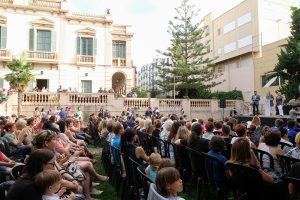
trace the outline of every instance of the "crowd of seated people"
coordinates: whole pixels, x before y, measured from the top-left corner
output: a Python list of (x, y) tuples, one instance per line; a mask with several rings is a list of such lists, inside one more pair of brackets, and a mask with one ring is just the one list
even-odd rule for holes
[[(17, 178), (11, 185), (6, 198), (8, 200), (18, 200), (22, 199), (27, 200), (56, 199), (80, 199), (93, 200), (92, 195), (98, 195), (103, 192), (94, 188), (101, 182), (109, 180), (109, 177), (98, 174), (93, 165), (97, 162), (94, 158), (95, 153), (90, 151), (86, 143), (88, 138), (92, 136), (86, 129), (86, 126), (74, 116), (67, 116), (66, 119), (61, 119), (58, 112), (49, 113), (45, 118), (34, 112), (34, 117), (28, 117), (22, 116), (18, 118), (0, 116), (0, 183), (4, 182), (8, 179), (13, 179)], [(20, 170), (19, 178), (9, 175), (18, 167)]]
[[(259, 117), (255, 116), (253, 120), (249, 122), (239, 122), (234, 118), (227, 117), (222, 121), (215, 121), (212, 117), (206, 121), (202, 119), (194, 119), (190, 121), (184, 118), (173, 115), (146, 116), (127, 111), (118, 116), (99, 119), (99, 137), (115, 148), (119, 149), (121, 153), (129, 157), (145, 170), (145, 174), (152, 181), (154, 185), (150, 185), (150, 191), (154, 189), (158, 194), (167, 199), (180, 199), (176, 194), (182, 191), (181, 187), (182, 181), (179, 177), (183, 177), (182, 162), (188, 170), (192, 170), (191, 166), (193, 163), (189, 153), (182, 153), (187, 147), (200, 153), (207, 153), (220, 161), (220, 166), (213, 168), (215, 184), (221, 187), (229, 188), (232, 190), (239, 190), (239, 185), (235, 185), (230, 168), (225, 167), (229, 163), (242, 165), (257, 171), (260, 176), (262, 181), (268, 186), (262, 190), (275, 199), (281, 199), (288, 198), (288, 192), (292, 195), (298, 190), (293, 189), (291, 185), (287, 186), (284, 181), (285, 176), (293, 174), (283, 170), (279, 156), (286, 156), (292, 158), (300, 159), (300, 133), (295, 134), (290, 130), (299, 131), (300, 125), (296, 122), (287, 122), (288, 126), (278, 119), (272, 128), (261, 124)], [(173, 163), (177, 170), (166, 168), (160, 174), (160, 163), (167, 158)], [(121, 166), (120, 172), (122, 176), (126, 176), (124, 166)], [(116, 154), (112, 154), (111, 163), (114, 164)], [(121, 158), (119, 165), (127, 165)], [(178, 188), (172, 188), (177, 180)], [(293, 178), (299, 178), (295, 174)], [(223, 169), (222, 173), (217, 170)], [(160, 180), (164, 180), (163, 184)]]
[[(262, 190), (273, 198), (284, 199), (295, 195), (300, 190), (294, 183), (286, 184), (283, 177), (288, 176), (299, 179), (299, 164), (292, 165), (289, 171), (283, 171), (280, 156), (287, 156), (296, 160), (300, 158), (300, 136), (298, 123), (288, 120), (287, 125), (278, 118), (273, 127), (264, 126), (256, 115), (251, 122), (239, 122), (234, 118), (225, 117), (223, 121), (217, 121), (212, 118), (207, 120), (199, 119), (187, 120), (186, 118), (175, 115), (139, 115), (128, 109), (117, 116), (109, 115), (105, 117), (101, 115), (91, 114), (89, 121), (90, 125), (97, 131), (96, 136), (131, 159), (141, 167), (144, 174), (149, 177), (149, 191), (148, 200), (153, 195), (158, 195), (166, 199), (182, 199), (178, 196), (185, 184), (192, 184), (189, 179), (185, 179), (185, 172), (192, 174), (194, 162), (188, 149), (192, 149), (201, 156), (209, 155), (215, 158), (220, 162), (213, 164), (213, 181), (216, 186), (233, 191), (238, 195), (239, 187), (234, 180), (234, 173), (228, 165), (233, 164), (241, 165), (257, 171), (266, 187)], [(7, 200), (24, 199), (51, 199), (51, 197), (69, 199), (83, 198), (89, 200), (93, 199), (91, 195), (102, 193), (92, 187), (103, 181), (108, 181), (109, 177), (98, 174), (93, 165), (97, 162), (93, 157), (94, 153), (89, 150), (86, 143), (92, 135), (85, 132), (82, 119), (78, 119), (78, 115), (73, 115), (68, 108), (49, 112), (44, 115), (36, 109), (32, 117), (0, 117), (0, 150), (0, 172), (4, 177), (11, 172), (14, 167), (25, 163), (23, 172), (10, 188), (7, 195)], [(128, 178), (125, 160), (112, 151), (110, 163), (118, 166), (118, 170), (122, 177)], [(69, 168), (79, 169), (74, 174)], [(203, 163), (207, 159), (200, 159)]]

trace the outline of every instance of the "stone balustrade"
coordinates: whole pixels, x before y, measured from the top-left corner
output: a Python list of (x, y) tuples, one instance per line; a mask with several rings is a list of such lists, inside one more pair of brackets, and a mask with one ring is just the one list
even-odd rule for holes
[(61, 1), (59, 0), (32, 0), (28, 3), (32, 6), (45, 7), (51, 8), (60, 9), (61, 9)]
[(104, 93), (103, 94), (91, 93), (70, 93), (68, 94), (69, 98), (69, 103), (73, 105), (88, 105), (103, 104), (107, 104), (108, 102), (108, 94)]
[[(206, 119), (209, 117), (213, 117), (216, 119), (222, 119), (223, 110), (219, 108), (219, 100), (195, 99), (168, 99), (146, 98), (116, 98), (113, 93), (53, 93), (49, 92), (45, 93), (39, 92), (24, 92), (22, 98), (22, 104), (21, 113), (27, 116), (31, 116), (35, 107), (43, 108), (47, 110), (50, 108), (54, 109), (57, 107), (70, 107), (75, 111), (77, 107), (81, 107), (81, 109), (86, 116), (99, 111), (100, 108), (109, 110), (113, 115), (118, 115), (127, 108), (131, 108), (137, 113), (144, 114), (148, 107), (152, 108), (157, 107), (162, 114), (171, 114), (169, 113), (185, 114), (189, 119), (202, 117), (200, 118)], [(227, 100), (226, 103), (227, 108), (224, 109), (225, 115), (229, 115), (230, 111), (235, 107), (238, 113), (248, 114), (244, 108), (244, 102), (239, 100)], [(13, 113), (16, 113), (17, 105), (17, 101), (15, 100), (13, 104)], [(17, 99), (17, 93), (15, 95), (12, 99)], [(0, 114), (6, 115), (5, 114), (0, 112)]]

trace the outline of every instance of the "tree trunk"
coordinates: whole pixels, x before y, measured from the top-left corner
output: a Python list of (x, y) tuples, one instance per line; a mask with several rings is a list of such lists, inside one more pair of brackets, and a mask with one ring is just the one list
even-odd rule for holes
[(21, 109), (22, 97), (21, 99), (22, 95), (22, 91), (18, 91), (18, 103), (17, 112), (18, 118), (20, 115)]
[(187, 98), (188, 94), (188, 88), (185, 88), (185, 95)]

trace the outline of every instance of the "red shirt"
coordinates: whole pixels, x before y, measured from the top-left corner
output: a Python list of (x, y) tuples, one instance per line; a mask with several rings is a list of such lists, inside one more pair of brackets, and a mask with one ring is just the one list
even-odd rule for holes
[(0, 152), (0, 162), (3, 162), (4, 161), (4, 157), (2, 152)]

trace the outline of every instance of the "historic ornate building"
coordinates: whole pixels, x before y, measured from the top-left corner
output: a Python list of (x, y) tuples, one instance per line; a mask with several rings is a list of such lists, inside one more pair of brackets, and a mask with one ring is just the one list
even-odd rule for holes
[(124, 94), (135, 86), (135, 68), (132, 63), (131, 49), (131, 45), (133, 34), (126, 25), (115, 25), (109, 13), (102, 15), (93, 15), (77, 13), (72, 13), (68, 8), (68, 0), (0, 0), (0, 87), (9, 87), (9, 83), (3, 80), (5, 74), (10, 73), (6, 65), (13, 58), (19, 58), (23, 57), (33, 65), (36, 82), (31, 83), (28, 89), (36, 87), (42, 88), (43, 87), (47, 88), (51, 91), (56, 91), (60, 84), (63, 88), (75, 88), (80, 92), (97, 92), (100, 87), (108, 89), (113, 88), (115, 92)]

